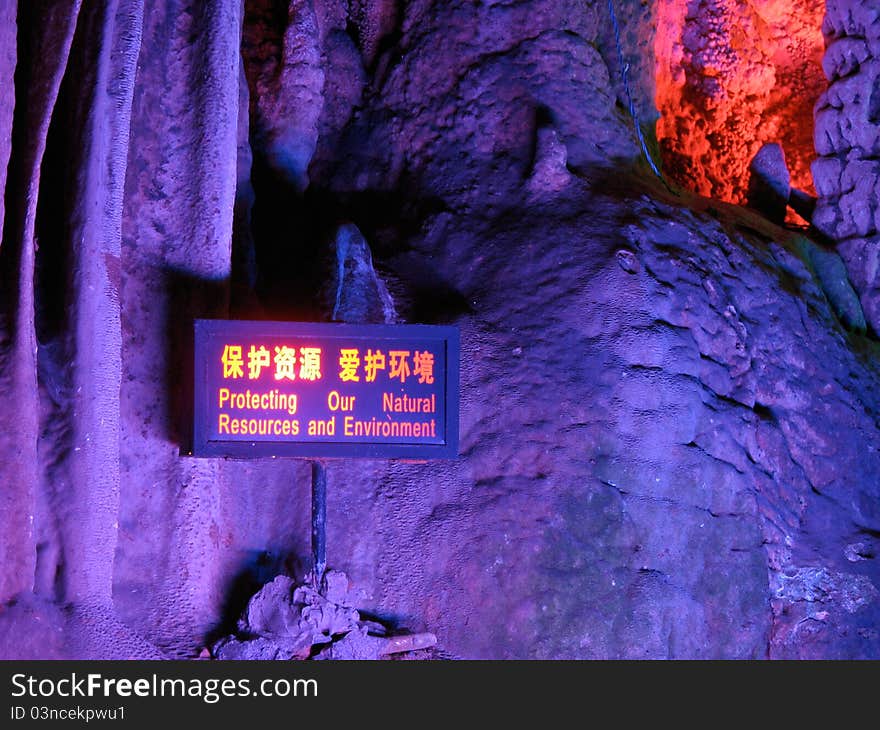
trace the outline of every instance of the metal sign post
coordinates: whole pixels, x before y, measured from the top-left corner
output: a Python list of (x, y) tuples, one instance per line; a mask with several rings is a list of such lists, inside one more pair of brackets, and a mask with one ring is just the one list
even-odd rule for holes
[(319, 461), (311, 461), (311, 543), (313, 562), (313, 574), (314, 588), (320, 591), (322, 586), (324, 574), (326, 567), (326, 471), (324, 465)]
[(459, 389), (459, 335), (456, 327), (417, 325), (368, 325), (215, 320), (195, 320), (195, 389), (193, 455), (207, 457), (256, 458), (265, 457), (305, 457), (311, 460), (311, 544), (316, 588), (320, 585), (326, 569), (326, 467), (322, 459), (339, 457), (431, 459), (456, 457), (458, 445)]

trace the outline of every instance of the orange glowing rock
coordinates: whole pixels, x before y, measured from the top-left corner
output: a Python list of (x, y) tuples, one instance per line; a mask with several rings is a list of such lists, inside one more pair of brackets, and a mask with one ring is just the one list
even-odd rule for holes
[(698, 193), (736, 203), (744, 203), (748, 184), (748, 164), (765, 142), (778, 142), (783, 146), (791, 174), (791, 186), (814, 193), (810, 164), (815, 156), (813, 145), (813, 107), (825, 84), (821, 64), (824, 46), (821, 28), (825, 6), (820, 0), (658, 0), (657, 31), (655, 36), (657, 125), (657, 133), (665, 172), (678, 183)]

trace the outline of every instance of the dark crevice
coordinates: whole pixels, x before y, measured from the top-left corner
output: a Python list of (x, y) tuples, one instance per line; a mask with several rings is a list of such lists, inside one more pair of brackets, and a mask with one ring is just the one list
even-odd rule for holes
[(369, 70), (373, 77), (372, 88), (377, 89), (383, 85), (388, 73), (403, 57), (401, 46), (403, 35), (400, 29), (396, 29), (382, 38), (377, 49), (377, 56), (372, 66)]
[(777, 419), (776, 417), (770, 408), (762, 404), (756, 402), (752, 408), (754, 412), (762, 421), (777, 425)]
[[(701, 380), (694, 376), (689, 376), (685, 375), (685, 377), (689, 377), (699, 383), (717, 400), (719, 404), (727, 406), (736, 409), (749, 409), (749, 406), (745, 403), (732, 397), (719, 393), (713, 390)], [(711, 403), (706, 404), (715, 412), (721, 412)], [(705, 357), (712, 362), (718, 362), (711, 358)]]
[(29, 102), (36, 44), (37, 10), (34, 3), (20, 2), (17, 12), (17, 59), (14, 75), (14, 92), (15, 99), (6, 184), (4, 192), (4, 220), (0, 250), (0, 310), (9, 317), (10, 327), (14, 327), (15, 316), (18, 310), (19, 288), (19, 276), (22, 243), (20, 239), (24, 224), (28, 170), (31, 161), (29, 151), (32, 126), (30, 116), (32, 112)]
[(101, 11), (86, 7), (78, 15), (69, 55), (52, 111), (41, 166), (35, 220), (35, 237), (38, 243), (35, 255), (35, 327), (38, 344), (38, 373), (43, 404), (39, 453), (44, 473), (45, 496), (51, 506), (45, 529), (56, 532), (57, 550), (48, 552), (38, 570), (44, 573), (44, 592), (52, 592), (56, 600), (63, 601), (69, 555), (68, 528), (53, 516), (63, 513), (63, 504), (69, 497), (65, 488), (71, 478), (69, 460), (75, 428), (74, 373), (71, 365), (77, 358), (76, 326), (77, 276), (90, 262), (76, 256), (74, 233), (90, 212), (86, 210), (83, 180), (90, 152), (86, 132), (95, 89), (94, 40), (100, 35)]
[[(255, 195), (252, 217), (252, 225), (257, 271), (257, 295), (267, 316), (292, 319), (321, 320), (327, 317), (323, 288), (330, 277), (333, 236), (343, 222), (354, 222), (368, 241), (377, 265), (405, 251), (405, 241), (419, 232), (425, 219), (447, 209), (441, 200), (405, 196), (399, 190), (343, 193), (313, 185), (301, 193), (279, 173), (263, 151), (255, 149), (252, 178)], [(460, 294), (444, 300), (438, 297), (454, 293), (450, 287), (433, 280), (412, 304), (419, 312), (409, 312), (420, 321), (431, 321), (431, 302), (458, 310), (468, 307)]]
[(525, 177), (530, 177), (534, 171), (535, 166), (538, 161), (539, 149), (539, 136), (542, 129), (553, 127), (554, 121), (552, 113), (550, 109), (543, 105), (538, 105), (534, 111), (534, 118), (531, 139), (531, 145), (528, 163), (525, 167), (526, 173)]
[(859, 557), (865, 560), (872, 560), (876, 558), (877, 554), (875, 550), (868, 546), (863, 546), (853, 550), (854, 554)]
[(360, 49), (361, 45), (360, 31), (356, 23), (350, 18), (348, 18), (346, 24), (346, 32), (356, 47)]
[[(251, 178), (254, 196), (250, 216), (256, 301), (247, 312), (252, 317), (321, 321), (329, 316), (324, 288), (331, 277), (334, 233), (342, 223), (352, 222), (360, 229), (372, 250), (377, 267), (405, 251), (405, 241), (419, 233), (426, 218), (448, 209), (440, 199), (420, 197), (418, 181), (408, 179), (404, 173), (395, 188), (384, 190), (337, 190), (332, 182), (336, 170), (311, 170), (306, 189), (293, 183), (265, 143), (272, 133), (257, 118), (261, 89), (257, 82), (262, 64), (281, 61), (283, 36), (288, 23), (287, 5), (276, 0), (247, 0), (242, 39), (242, 54), (250, 95), (250, 143), (253, 155)], [(461, 311), (461, 295), (441, 300), (452, 288), (434, 281), (423, 290), (407, 296), (405, 318), (432, 322), (450, 315), (436, 310), (452, 302), (456, 311)], [(339, 143), (338, 158), (344, 165), (346, 148), (361, 150), (373, 143), (362, 126), (350, 123)], [(345, 30), (359, 48), (362, 30), (351, 16)], [(396, 44), (393, 34), (384, 36), (385, 43)], [(240, 299), (248, 299), (246, 291)]]
[(868, 106), (868, 122), (876, 125), (880, 120), (880, 88), (875, 84), (875, 85), (871, 93)]
[[(73, 258), (70, 246), (69, 216), (64, 213), (71, 210), (73, 201), (72, 181), (68, 171), (78, 169), (72, 152), (70, 135), (75, 123), (76, 94), (80, 92), (66, 73), (51, 118), (41, 170), (35, 225), (36, 248), (35, 263), (36, 330), (39, 343), (47, 343), (64, 334), (71, 302)], [(80, 40), (78, 33), (75, 46)]]
[(303, 567), (297, 558), (291, 554), (266, 550), (254, 550), (248, 552), (246, 559), (229, 583), (225, 592), (220, 620), (204, 638), (205, 644), (210, 645), (222, 637), (236, 632), (238, 620), (245, 610), (251, 598), (265, 585), (269, 583), (278, 575), (298, 575), (302, 573)]

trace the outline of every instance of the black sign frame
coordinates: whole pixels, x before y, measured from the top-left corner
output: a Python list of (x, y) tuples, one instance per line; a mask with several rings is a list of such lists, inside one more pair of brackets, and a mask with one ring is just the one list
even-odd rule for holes
[[(194, 399), (192, 455), (198, 457), (225, 457), (241, 459), (288, 457), (301, 458), (348, 458), (420, 460), (457, 458), (458, 454), (459, 430), (460, 335), (457, 327), (434, 325), (369, 325), (241, 320), (196, 319), (194, 323)], [(445, 381), (442, 388), (444, 399), (443, 443), (435, 444), (344, 442), (245, 441), (212, 439), (209, 434), (208, 368), (214, 364), (209, 362), (209, 340), (216, 337), (229, 338), (277, 337), (356, 338), (394, 339), (412, 339), (442, 343), (445, 350)]]

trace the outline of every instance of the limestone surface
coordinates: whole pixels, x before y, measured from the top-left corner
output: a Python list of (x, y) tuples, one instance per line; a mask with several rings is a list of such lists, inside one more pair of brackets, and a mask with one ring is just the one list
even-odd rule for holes
[[(829, 123), (835, 147), (819, 162), (817, 223), (827, 221), (874, 331), (860, 332), (857, 304), (830, 241), (811, 242), (740, 206), (670, 190), (647, 171), (622, 93), (606, 0), (247, 1), (71, 2), (18, 3), (14, 34), (0, 22), (0, 162), (6, 170), (0, 255), (0, 520), (0, 657), (194, 658), (229, 635), (259, 656), (300, 655), (359, 615), (403, 636), (433, 635), (446, 658), (880, 658), (880, 352), (877, 342), (875, 188), (871, 130)], [(462, 336), (459, 458), (441, 461), (327, 461), (327, 562), (351, 581), (345, 602), (300, 591), (310, 567), (310, 463), (294, 459), (195, 459), (188, 452), (192, 415), (192, 322), (196, 317), (331, 320), (336, 291), (351, 311), (385, 287), (398, 321), (457, 325)], [(719, 96), (717, 122), (745, 114), (742, 138), (761, 143), (757, 107), (774, 99), (784, 63), (723, 22), (733, 3), (688, 2), (715, 30), (683, 39), (691, 70), (703, 63), (702, 85), (728, 78), (728, 59), (748, 54), (754, 76), (731, 75), (737, 93)], [(832, 112), (869, 120), (876, 3), (829, 1), (829, 68), (841, 70), (825, 97)], [(789, 3), (745, 3), (756, 37), (783, 28)], [(645, 39), (641, 1), (615, 0), (624, 36)], [(331, 648), (338, 657), (362, 657), (376, 636), (359, 628)], [(717, 197), (732, 194), (716, 173), (732, 165), (705, 162), (705, 183)], [(633, 90), (644, 90), (645, 63), (633, 69)], [(797, 154), (784, 147), (797, 187)], [(664, 18), (660, 0), (647, 17)]]

